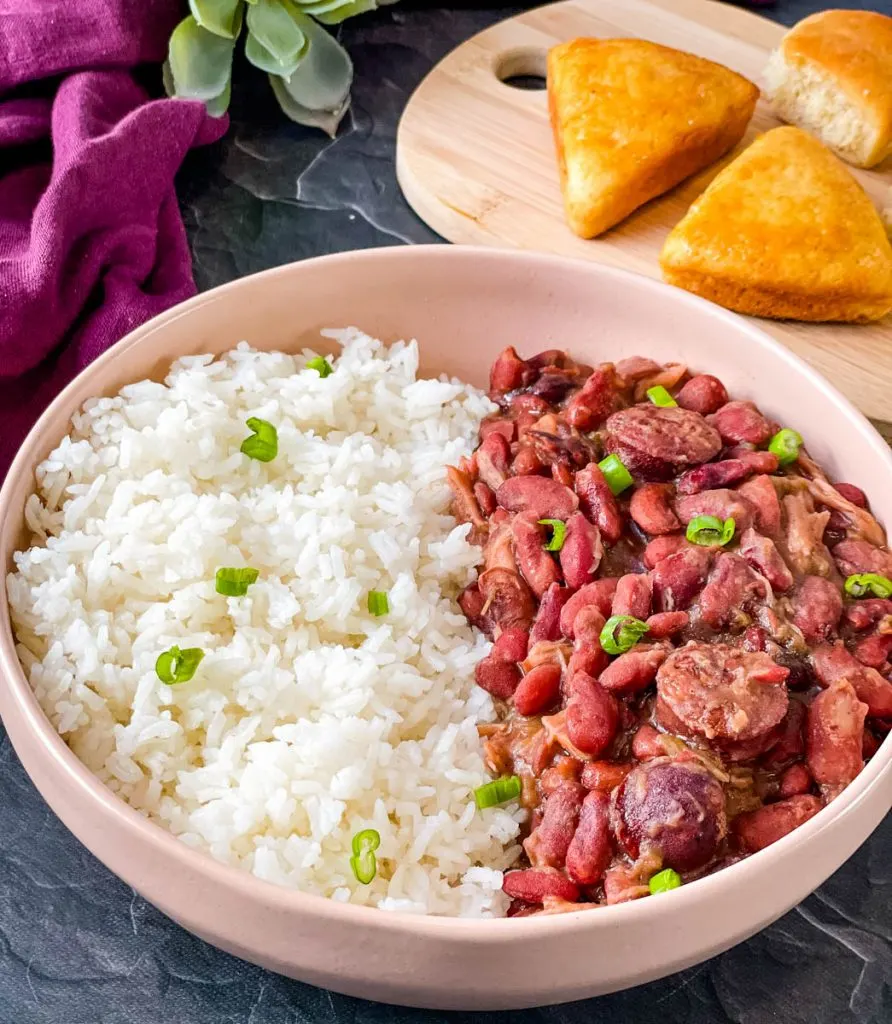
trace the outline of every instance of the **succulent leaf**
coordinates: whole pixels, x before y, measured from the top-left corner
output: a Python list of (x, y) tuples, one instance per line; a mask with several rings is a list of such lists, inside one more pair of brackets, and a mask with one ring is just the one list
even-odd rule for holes
[(248, 10), (247, 19), (249, 33), (255, 36), (258, 42), (278, 60), (284, 63), (292, 62), (306, 47), (306, 36), (298, 19), (297, 9), (291, 3), (280, 0), (259, 0)]
[(221, 37), (234, 40), (240, 34), (243, 22), (244, 8), (243, 0), (188, 0), (191, 13), (198, 25)]
[(326, 25), (336, 25), (353, 16), (376, 9), (379, 5), (378, 0), (296, 0), (302, 11)]
[(234, 40), (224, 38), (201, 27), (190, 14), (178, 24), (171, 36), (168, 61), (171, 81), (175, 95), (182, 98), (199, 99), (206, 102), (218, 99), (228, 87), (230, 82)]
[(248, 32), (245, 43), (245, 54), (250, 63), (269, 74), (289, 78), (294, 72), (309, 48), (309, 40), (307, 39), (304, 47), (293, 59), (286, 61), (281, 61), (264, 46), (253, 33)]

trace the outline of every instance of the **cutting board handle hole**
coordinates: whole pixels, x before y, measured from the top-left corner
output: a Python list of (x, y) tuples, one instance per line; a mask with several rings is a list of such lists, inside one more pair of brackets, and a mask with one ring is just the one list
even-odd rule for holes
[(506, 86), (527, 91), (540, 91), (546, 89), (546, 50), (541, 48), (525, 47), (515, 47), (500, 53), (494, 60), (493, 69), (496, 77)]

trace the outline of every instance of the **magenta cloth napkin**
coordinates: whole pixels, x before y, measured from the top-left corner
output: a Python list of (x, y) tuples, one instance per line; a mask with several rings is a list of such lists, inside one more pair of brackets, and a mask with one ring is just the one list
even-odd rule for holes
[[(226, 119), (209, 119), (202, 104), (170, 99), (151, 100), (127, 70), (139, 64), (163, 61), (170, 32), (183, 13), (179, 0), (0, 0), (0, 481), (31, 424), (59, 390), (82, 368), (134, 327), (195, 292), (189, 251), (173, 185), (174, 177), (189, 147), (218, 139), (227, 127)], [(22, 85), (63, 75), (51, 98), (22, 97)]]

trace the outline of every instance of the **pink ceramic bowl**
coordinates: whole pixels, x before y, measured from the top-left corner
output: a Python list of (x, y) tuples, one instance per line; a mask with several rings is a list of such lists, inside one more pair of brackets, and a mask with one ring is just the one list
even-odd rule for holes
[[(195, 934), (232, 953), (295, 978), (360, 997), (438, 1008), (516, 1008), (576, 999), (642, 983), (702, 961), (755, 933), (799, 902), (845, 861), (879, 823), (892, 803), (892, 741), (887, 740), (859, 777), (832, 805), (772, 847), (730, 868), (656, 899), (551, 917), (479, 921), (414, 917), (337, 904), (318, 897), (281, 889), (218, 863), (182, 844), (118, 800), (84, 768), (52, 729), (33, 696), (14, 653), (4, 589), (0, 602), (0, 711), (17, 753), (51, 808), (97, 857), (154, 905)], [(536, 254), (440, 246), (357, 252), (298, 263), (238, 281), (193, 299), (133, 332), (76, 379), (55, 401), (27, 438), (0, 494), (0, 545), (5, 566), (24, 540), (23, 503), (33, 488), (33, 469), (68, 429), (69, 416), (88, 397), (112, 393), (128, 382), (163, 374), (171, 360), (187, 353), (223, 352), (244, 338), (262, 349), (319, 345), (319, 328), (353, 324), (384, 339), (419, 338), (424, 371), (453, 373), (483, 385), (493, 356), (508, 343), (526, 352), (561, 346), (591, 363), (640, 353), (717, 373), (736, 397), (757, 399), (767, 413), (802, 432), (812, 453), (831, 473), (865, 486), (880, 519), (892, 524), (892, 452), (862, 416), (823, 378), (749, 322), (681, 291), (618, 270)]]

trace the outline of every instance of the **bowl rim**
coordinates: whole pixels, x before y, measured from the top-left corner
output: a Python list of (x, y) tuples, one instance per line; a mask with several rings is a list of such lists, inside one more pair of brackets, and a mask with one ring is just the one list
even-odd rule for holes
[[(235, 889), (252, 904), (274, 906), (277, 912), (311, 915), (391, 934), (433, 935), (445, 940), (504, 943), (563, 936), (584, 927), (593, 931), (643, 919), (666, 921), (708, 900), (721, 888), (755, 883), (797, 847), (810, 845), (828, 828), (848, 819), (871, 794), (892, 760), (892, 738), (888, 736), (860, 774), (830, 805), (768, 848), (672, 891), (672, 899), (638, 900), (609, 906), (587, 905), (588, 910), (521, 918), (469, 918), (383, 911), (376, 907), (344, 903), (313, 893), (287, 888), (215, 859), (210, 853), (187, 845), (118, 797), (81, 762), (54, 728), (40, 706), (16, 654), (4, 574), (0, 602), (0, 685), (5, 686), (45, 757), (96, 805), (104, 825), (123, 828), (169, 864), (186, 866), (225, 889)], [(100, 368), (118, 359), (147, 335), (219, 299), (222, 293), (250, 289), (256, 279), (289, 278), (303, 265), (324, 265), (334, 272), (342, 265), (369, 261), (474, 260), (496, 263), (513, 262), (521, 267), (552, 266), (571, 274), (613, 278), (619, 288), (633, 286), (666, 296), (727, 327), (785, 362), (789, 371), (803, 376), (821, 398), (842, 408), (863, 441), (892, 473), (892, 450), (861, 412), (817, 371), (751, 321), (671, 285), (628, 270), (546, 253), (465, 245), (428, 244), (353, 250), (289, 263), (224, 283), (170, 308), (128, 333), (78, 374), (47, 407), (22, 442), (0, 491), (0, 539), (10, 530), (10, 504), (15, 481), (36, 463), (34, 451), (51, 425), (69, 403), (72, 392)]]

